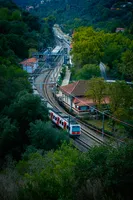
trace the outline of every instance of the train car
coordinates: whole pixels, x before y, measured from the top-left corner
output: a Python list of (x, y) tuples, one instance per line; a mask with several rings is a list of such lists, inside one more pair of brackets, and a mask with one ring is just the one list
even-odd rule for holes
[(57, 110), (52, 108), (50, 109), (49, 110), (49, 117), (53, 123), (54, 123), (61, 128), (69, 132), (69, 134), (72, 138), (72, 136), (77, 137), (75, 136), (80, 136), (81, 132), (81, 126), (75, 121), (73, 117), (66, 115), (65, 115)]

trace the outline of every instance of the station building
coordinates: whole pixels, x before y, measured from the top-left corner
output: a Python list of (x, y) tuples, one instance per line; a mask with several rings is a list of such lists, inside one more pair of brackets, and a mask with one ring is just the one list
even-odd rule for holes
[(37, 69), (39, 65), (38, 64), (38, 59), (33, 57), (34, 58), (30, 58), (25, 60), (19, 63), (22, 65), (23, 70), (27, 71), (30, 75), (32, 73), (36, 70), (34, 69)]
[[(96, 105), (92, 98), (90, 98), (86, 97), (86, 93), (89, 88), (89, 84), (88, 81), (82, 80), (69, 84), (64, 86), (62, 86), (59, 88), (60, 92), (60, 96), (58, 97), (63, 104), (69, 109), (71, 108), (72, 110), (73, 111), (78, 114), (84, 114), (90, 112), (94, 112)], [(109, 98), (107, 97), (106, 96), (103, 100), (102, 104), (107, 105), (105, 104), (109, 104)]]

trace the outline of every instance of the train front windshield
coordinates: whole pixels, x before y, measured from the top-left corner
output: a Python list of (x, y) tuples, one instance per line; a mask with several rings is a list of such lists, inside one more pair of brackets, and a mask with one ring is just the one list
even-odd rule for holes
[(73, 126), (72, 128), (72, 132), (80, 132), (80, 126)]

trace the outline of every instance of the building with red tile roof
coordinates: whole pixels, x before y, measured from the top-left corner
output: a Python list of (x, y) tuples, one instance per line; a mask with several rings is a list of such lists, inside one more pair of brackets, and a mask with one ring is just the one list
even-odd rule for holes
[(78, 80), (80, 81), (77, 81), (73, 83), (63, 86), (60, 87), (60, 89), (63, 93), (64, 92), (69, 95), (78, 96), (84, 96), (87, 91), (88, 86), (88, 84), (89, 86), (88, 81), (82, 80)]
[(116, 33), (119, 32), (124, 32), (126, 30), (123, 28), (116, 28)]
[[(83, 80), (82, 80), (63, 86), (59, 87), (61, 94), (60, 98), (62, 102), (65, 106), (69, 108), (71, 107), (73, 111), (77, 113), (90, 112), (94, 111), (94, 109), (96, 105), (93, 99), (86, 97), (86, 93), (89, 89), (89, 81)], [(105, 105), (105, 104), (109, 104), (109, 98), (107, 97), (106, 96), (103, 100), (102, 104)]]
[(25, 60), (19, 63), (22, 65), (23, 69), (24, 70), (28, 72), (29, 73), (33, 73), (38, 66), (38, 59), (33, 57), (34, 58), (30, 58)]

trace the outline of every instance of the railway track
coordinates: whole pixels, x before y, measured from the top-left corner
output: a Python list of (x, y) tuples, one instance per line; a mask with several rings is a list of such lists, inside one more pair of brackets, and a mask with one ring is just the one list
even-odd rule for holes
[[(83, 124), (82, 124), (81, 120), (78, 120), (81, 125), (81, 135), (79, 139), (79, 137), (74, 139), (73, 141), (74, 145), (78, 147), (79, 149), (83, 151), (87, 151), (89, 149), (93, 146), (100, 145), (106, 145), (106, 143), (101, 139), (100, 139), (94, 135), (93, 136), (92, 130), (91, 130)], [(62, 112), (66, 113), (68, 116), (68, 113), (60, 106), (59, 105), (57, 101), (55, 99), (52, 92), (49, 83), (48, 85), (50, 77), (52, 73), (52, 71), (49, 71), (47, 74), (47, 75), (44, 80), (44, 84), (43, 93), (48, 102), (52, 105), (51, 106), (56, 108)]]
[(87, 152), (89, 148), (90, 150), (91, 146), (81, 139), (80, 138), (76, 138), (76, 140), (72, 140), (72, 142), (76, 148), (77, 147), (80, 151), (84, 152)]

